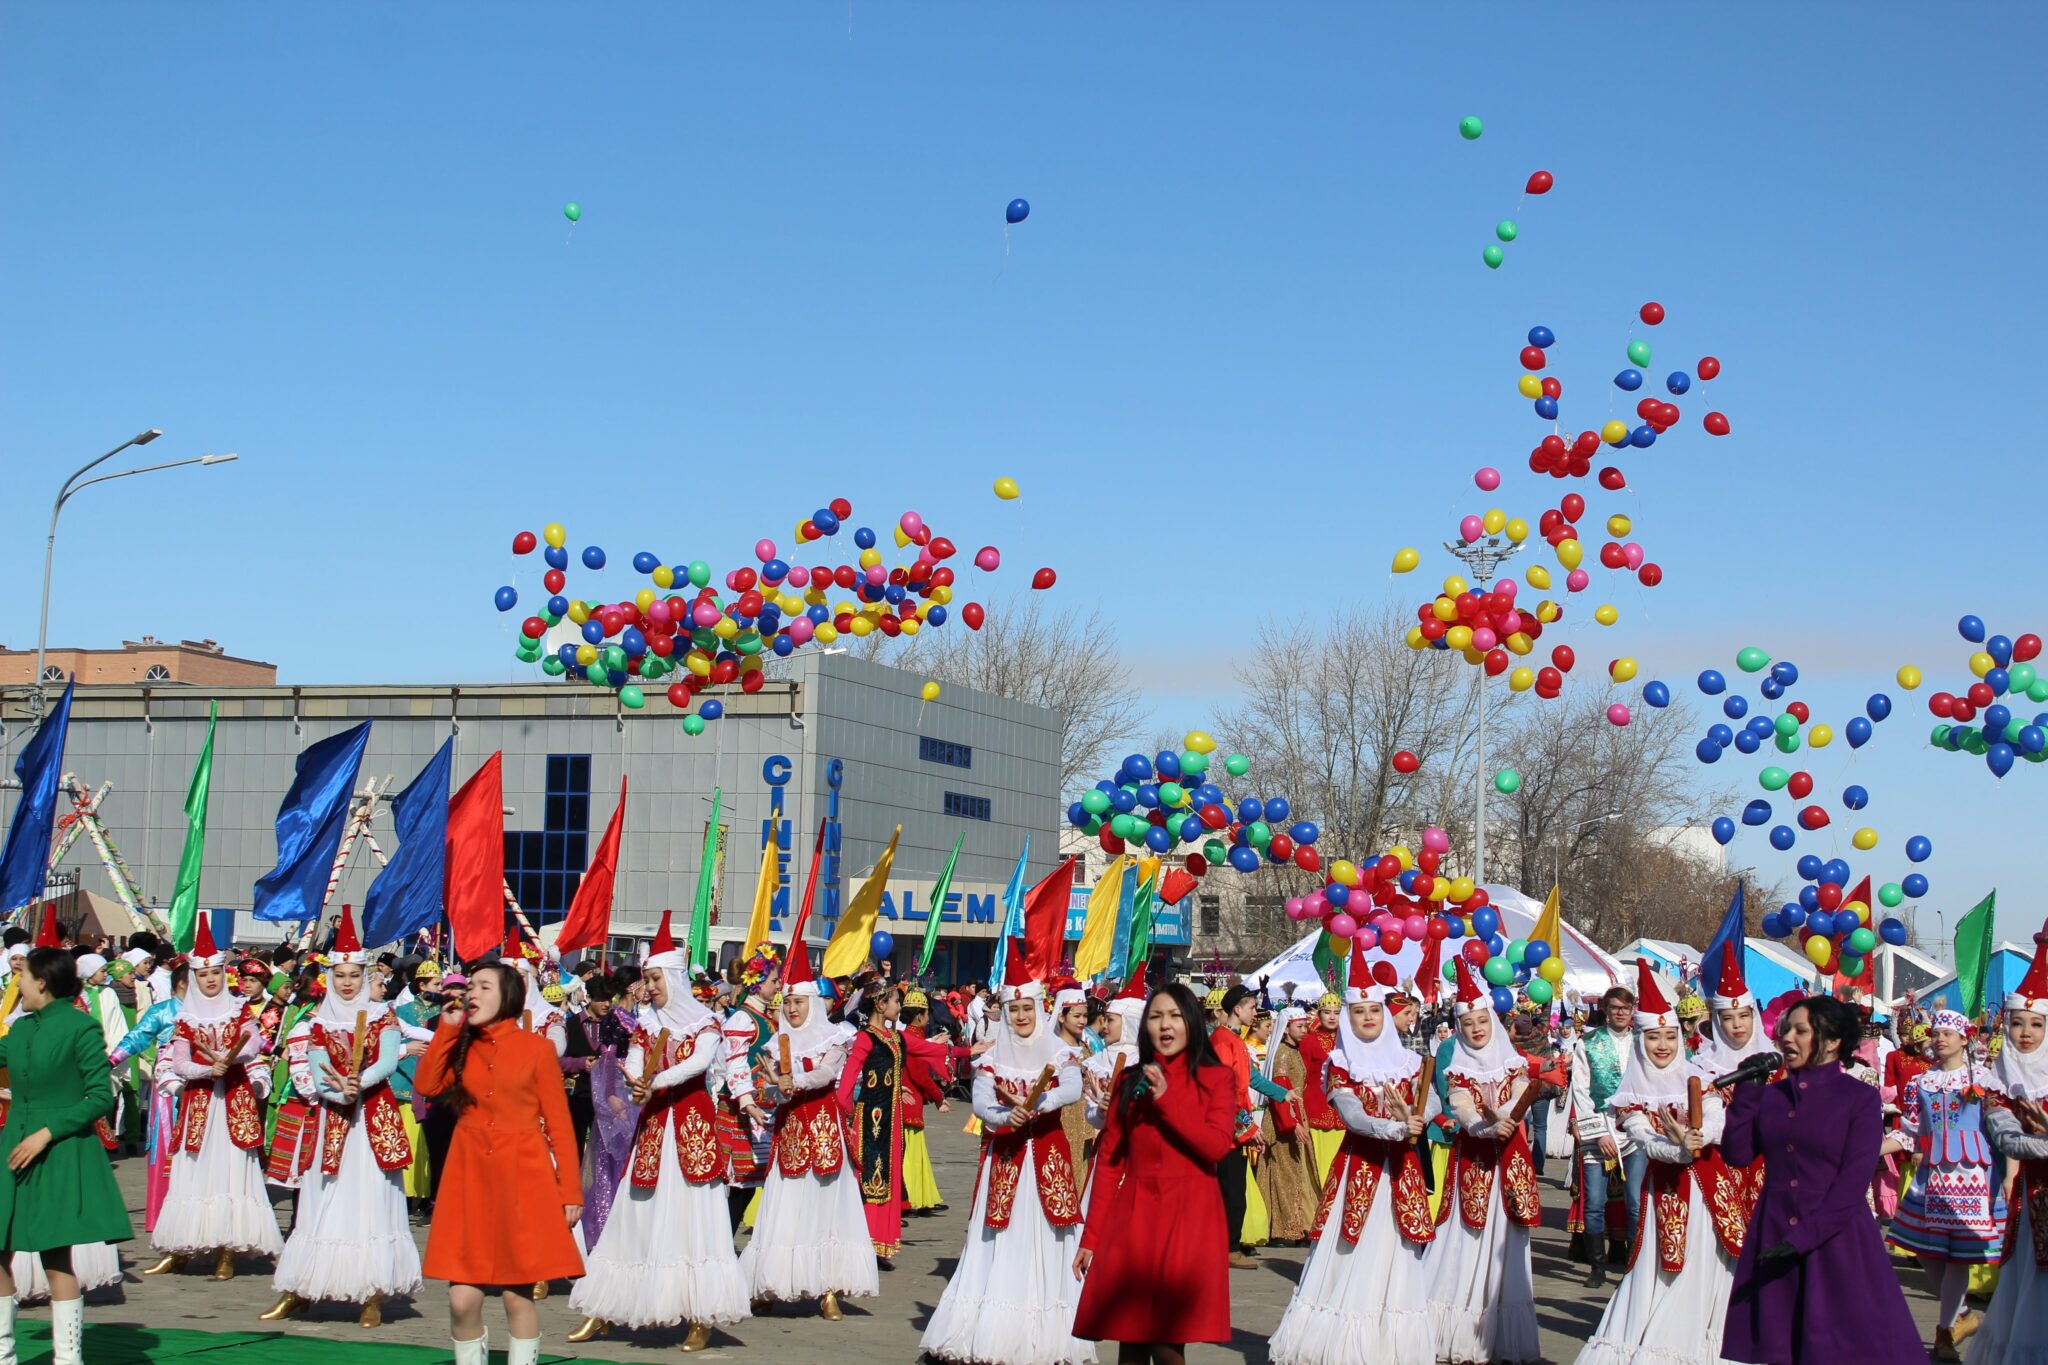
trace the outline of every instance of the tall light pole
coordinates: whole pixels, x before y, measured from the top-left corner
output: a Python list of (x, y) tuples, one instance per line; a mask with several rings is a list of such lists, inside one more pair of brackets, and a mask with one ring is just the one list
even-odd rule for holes
[[(1486, 770), (1486, 719), (1485, 674), (1482, 668), (1474, 672), (1474, 697), (1478, 714), (1477, 733), (1474, 864), (1473, 879), (1476, 885), (1484, 881), (1486, 793), (1489, 780)], [(1442, 542), (1446, 550), (1465, 565), (1475, 584), (1482, 584), (1495, 576), (1499, 566), (1521, 550), (1522, 543), (1507, 540), (1499, 535), (1487, 535), (1476, 541)]]
[(124, 449), (148, 444), (162, 435), (161, 429), (149, 428), (79, 468), (65, 481), (54, 503), (47, 537), (34, 674), (33, 708), (39, 717), (45, 710), (45, 688), (44, 675), (50, 590), (56, 529), (62, 508), (69, 497), (88, 486), (118, 478), (190, 465), (210, 465), (235, 461), (237, 454), (207, 455), (126, 470), (85, 479), (80, 478)]

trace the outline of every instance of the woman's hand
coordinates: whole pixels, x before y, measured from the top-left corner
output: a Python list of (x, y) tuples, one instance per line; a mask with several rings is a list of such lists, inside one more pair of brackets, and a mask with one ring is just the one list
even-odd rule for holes
[(1156, 1101), (1164, 1096), (1168, 1088), (1168, 1082), (1162, 1068), (1156, 1062), (1146, 1064), (1143, 1068), (1142, 1074), (1147, 1084), (1151, 1098)]
[(340, 1091), (344, 1103), (354, 1103), (360, 1096), (360, 1078), (356, 1076), (344, 1077), (341, 1084)]
[(463, 1025), (466, 1020), (467, 1010), (461, 1003), (451, 1003), (443, 1007), (439, 1017), (440, 1026), (450, 1026), (459, 1027)]
[(216, 1078), (224, 1077), (231, 1066), (229, 1062), (225, 1057), (213, 1062), (210, 1069), (212, 1075)]
[(51, 1130), (47, 1126), (38, 1129), (21, 1140), (9, 1155), (8, 1162), (9, 1171), (19, 1173), (38, 1159), (49, 1146), (52, 1140)]
[(564, 1205), (567, 1225), (573, 1226), (579, 1222), (582, 1216), (583, 1208), (581, 1204)]
[(630, 1080), (629, 1088), (635, 1104), (644, 1105), (652, 1092), (647, 1079), (643, 1077)]
[(1078, 1250), (1072, 1267), (1074, 1276), (1078, 1282), (1083, 1280), (1092, 1263), (1093, 1251), (1085, 1248)]
[(1007, 1116), (1008, 1126), (1012, 1128), (1023, 1128), (1031, 1121), (1031, 1110), (1021, 1103), (1011, 1109)]
[(992, 1038), (975, 1044), (970, 1048), (969, 1057), (977, 1057), (993, 1048), (996, 1043)]
[(1107, 1097), (1106, 1083), (1104, 1079), (1092, 1071), (1083, 1071), (1084, 1099), (1090, 1104), (1100, 1107), (1106, 1103)]

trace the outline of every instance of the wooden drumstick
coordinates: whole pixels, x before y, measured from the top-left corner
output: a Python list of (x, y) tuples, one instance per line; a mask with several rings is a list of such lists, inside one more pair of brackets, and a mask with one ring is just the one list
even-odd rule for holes
[(350, 1077), (359, 1080), (363, 1072), (363, 1061), (366, 1042), (367, 1024), (367, 1011), (358, 1009), (355, 1018), (351, 1052)]
[(779, 1077), (792, 1077), (792, 1062), (790, 1037), (788, 1033), (784, 1032), (777, 1035), (779, 1051)]
[(1700, 1076), (1689, 1076), (1687, 1084), (1688, 1116), (1688, 1130), (1695, 1132), (1701, 1131), (1703, 1119), (1703, 1086)]

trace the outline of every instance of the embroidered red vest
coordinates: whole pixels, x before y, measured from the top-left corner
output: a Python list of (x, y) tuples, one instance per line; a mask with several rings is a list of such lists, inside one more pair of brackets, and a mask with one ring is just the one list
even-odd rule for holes
[[(1635, 1237), (1629, 1250), (1628, 1267), (1633, 1268), (1646, 1236), (1655, 1231), (1659, 1269), (1675, 1274), (1684, 1270), (1690, 1213), (1690, 1194), (1696, 1182), (1722, 1250), (1732, 1261), (1739, 1258), (1754, 1198), (1746, 1173), (1726, 1164), (1717, 1147), (1704, 1148), (1691, 1163), (1669, 1163), (1651, 1159), (1648, 1164), (1648, 1178), (1640, 1195)], [(1650, 1112), (1645, 1106), (1630, 1106)]]
[[(1430, 1213), (1427, 1187), (1419, 1155), (1414, 1143), (1368, 1138), (1346, 1130), (1311, 1231), (1311, 1237), (1320, 1239), (1329, 1216), (1342, 1197), (1342, 1217), (1337, 1229), (1347, 1244), (1356, 1245), (1384, 1175), (1393, 1172), (1394, 1221), (1404, 1241), (1421, 1244), (1435, 1240), (1435, 1221)], [(1330, 1090), (1347, 1089), (1356, 1094), (1369, 1116), (1387, 1118), (1380, 1085), (1350, 1085), (1335, 1071), (1329, 1078)], [(1412, 1077), (1397, 1086), (1405, 1102), (1420, 1112), (1413, 1093), (1417, 1077)]]
[[(379, 1168), (387, 1172), (405, 1169), (413, 1157), (396, 1098), (386, 1081), (362, 1091), (355, 1106), (323, 1104), (321, 1164), (324, 1173), (331, 1176), (338, 1173), (353, 1109), (360, 1114), (371, 1150)], [(310, 1026), (309, 1049), (325, 1049), (332, 1071), (340, 1077), (350, 1075), (354, 1030), (328, 1029), (317, 1021)], [(373, 1038), (366, 1041), (366, 1052), (383, 1023), (371, 1027)]]
[[(1502, 1182), (1502, 1207), (1512, 1224), (1532, 1228), (1540, 1222), (1541, 1208), (1534, 1164), (1521, 1126), (1506, 1140), (1478, 1136), (1460, 1129), (1453, 1144), (1448, 1175), (1464, 1225), (1476, 1229), (1485, 1227), (1493, 1181), (1497, 1172)], [(1473, 1080), (1453, 1071), (1447, 1080), (1450, 1086), (1486, 1095), (1494, 1110), (1504, 1113), (1509, 1109), (1516, 1073), (1492, 1083)], [(1447, 1222), (1453, 1200), (1445, 1197), (1438, 1208), (1437, 1225)]]
[(774, 1157), (784, 1177), (792, 1177), (809, 1173), (823, 1177), (839, 1172), (845, 1161), (846, 1137), (834, 1086), (802, 1093), (802, 1098), (778, 1106), (774, 1120)]
[[(685, 1179), (698, 1185), (725, 1179), (728, 1167), (727, 1155), (717, 1136), (714, 1105), (708, 1087), (709, 1072), (701, 1072), (684, 1083), (654, 1093), (640, 1110), (630, 1171), (631, 1184), (642, 1189), (658, 1185), (664, 1117), (668, 1117), (675, 1134), (678, 1165)], [(649, 1079), (689, 1058), (699, 1045), (714, 1046), (719, 1029), (715, 1021), (693, 1036), (669, 1041), (661, 1058), (649, 1055), (656, 1039), (640, 1029), (633, 1040), (643, 1051), (642, 1075)]]
[[(1002, 1132), (984, 1132), (979, 1175), (990, 1183), (984, 1223), (995, 1230), (1009, 1227), (1024, 1161), (1031, 1160), (1041, 1207), (1049, 1224), (1056, 1228), (1073, 1226), (1081, 1222), (1080, 1193), (1060, 1110), (1035, 1115), (1023, 1128)], [(994, 1079), (999, 1102), (1008, 1105), (1022, 1104), (1028, 1097), (1032, 1085), (1000, 1078)]]
[[(246, 1066), (237, 1064), (211, 1083), (188, 1084), (183, 1094), (182, 1106), (172, 1149), (195, 1154), (201, 1149), (209, 1119), (211, 1098), (218, 1092), (223, 1095), (228, 1137), (234, 1146), (244, 1151), (259, 1149), (263, 1140), (262, 1114)], [(197, 1024), (180, 1018), (175, 1027), (174, 1038), (183, 1038), (194, 1053), (195, 1062), (230, 1056), (239, 1044), (247, 1009), (231, 1018), (210, 1024)]]

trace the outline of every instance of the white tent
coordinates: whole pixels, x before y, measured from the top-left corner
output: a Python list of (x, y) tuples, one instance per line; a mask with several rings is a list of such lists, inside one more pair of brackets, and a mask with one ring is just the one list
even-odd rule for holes
[[(1612, 984), (1632, 985), (1632, 974), (1561, 916), (1559, 940), (1566, 971), (1563, 985), (1583, 997), (1596, 997)], [(1255, 985), (1263, 977), (1273, 989), (1317, 982), (1312, 956), (1320, 931), (1312, 930), (1299, 941), (1268, 962), (1242, 976), (1246, 984)], [(1501, 934), (1510, 940), (1529, 937), (1543, 904), (1511, 888), (1489, 884), (1485, 888), (1502, 921)], [(1411, 980), (1421, 962), (1421, 945), (1406, 941), (1392, 959), (1403, 981)]]

